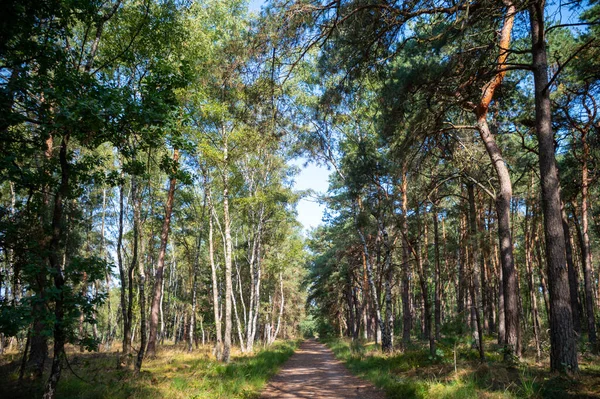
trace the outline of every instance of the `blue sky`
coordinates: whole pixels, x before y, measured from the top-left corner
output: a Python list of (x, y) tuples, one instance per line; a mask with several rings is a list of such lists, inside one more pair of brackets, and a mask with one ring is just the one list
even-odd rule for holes
[(326, 167), (310, 164), (305, 167), (303, 165), (307, 159), (297, 159), (289, 163), (300, 168), (300, 173), (296, 176), (294, 186), (295, 190), (314, 190), (313, 194), (300, 200), (297, 207), (298, 219), (302, 224), (306, 230), (318, 226), (321, 222), (325, 206), (318, 203), (317, 196), (323, 194), (327, 191), (329, 174), (331, 173)]
[(262, 0), (250, 0), (249, 5), (249, 10), (254, 11), (260, 11), (260, 9), (262, 5), (266, 1)]
[[(330, 172), (326, 167), (310, 164), (305, 167), (303, 165), (307, 159), (298, 159), (289, 163), (300, 168), (300, 172), (295, 178), (294, 189), (299, 191), (302, 190), (313, 190), (314, 194), (301, 199), (297, 206), (298, 220), (303, 225), (305, 230), (318, 226), (321, 223), (325, 206), (318, 203), (317, 197), (327, 191), (328, 185), (328, 180)], [(263, 0), (249, 0), (249, 11), (258, 12), (265, 1)]]

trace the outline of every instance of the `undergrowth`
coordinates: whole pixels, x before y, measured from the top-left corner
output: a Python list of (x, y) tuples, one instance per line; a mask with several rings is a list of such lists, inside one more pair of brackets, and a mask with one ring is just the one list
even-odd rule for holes
[(467, 343), (457, 346), (458, 357), (456, 372), (453, 357), (454, 345), (448, 346), (440, 345), (436, 357), (432, 358), (427, 347), (415, 343), (404, 351), (385, 355), (380, 352), (374, 343), (357, 342), (341, 339), (324, 339), (323, 341), (332, 349), (336, 357), (344, 362), (352, 373), (372, 382), (378, 387), (384, 390), (390, 399), (431, 398), (449, 399), (476, 398), (600, 398), (600, 369), (597, 365), (598, 358), (582, 359), (581, 372), (577, 376), (565, 377), (549, 373), (547, 364), (534, 364), (525, 360), (515, 365), (508, 365), (502, 362), (502, 357), (498, 350), (486, 352), (486, 363), (478, 362), (476, 352)]
[[(204, 399), (257, 398), (268, 380), (293, 353), (300, 341), (279, 341), (270, 347), (251, 354), (237, 354), (229, 364), (221, 364), (214, 359), (208, 346), (189, 354), (182, 348), (174, 348), (160, 351), (157, 358), (145, 360), (141, 373), (137, 376), (131, 369), (117, 370), (117, 353), (96, 353), (71, 355), (70, 364), (77, 376), (66, 368), (58, 385), (57, 397), (63, 399), (118, 399), (125, 398), (154, 399), (171, 398), (176, 399), (191, 398)], [(29, 384), (17, 385), (18, 371), (14, 370), (0, 380), (1, 398), (30, 398), (39, 396), (40, 387)]]

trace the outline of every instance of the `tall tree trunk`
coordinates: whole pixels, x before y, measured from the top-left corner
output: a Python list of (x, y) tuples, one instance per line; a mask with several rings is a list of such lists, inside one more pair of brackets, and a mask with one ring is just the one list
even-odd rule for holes
[(269, 342), (271, 344), (275, 341), (278, 335), (280, 330), (281, 322), (284, 310), (285, 299), (284, 295), (283, 280), (283, 276), (282, 272), (279, 273), (280, 303), (279, 310), (276, 327), (274, 332)]
[(229, 362), (231, 353), (232, 316), (232, 294), (233, 290), (232, 283), (232, 250), (231, 227), (229, 208), (229, 170), (227, 169), (229, 164), (227, 140), (224, 147), (224, 159), (223, 182), (223, 216), (225, 235), (225, 328), (224, 343), (222, 361)]
[(154, 284), (153, 295), (150, 313), (149, 334), (147, 350), (148, 357), (156, 357), (156, 347), (160, 308), (163, 284), (164, 264), (164, 260), (168, 241), (168, 237), (174, 199), (174, 194), (176, 186), (176, 179), (175, 174), (177, 170), (177, 165), (179, 158), (179, 151), (175, 147), (173, 157), (173, 161), (174, 167), (171, 173), (167, 198), (165, 209), (165, 217), (162, 228), (160, 246), (158, 257)]
[(216, 337), (215, 350), (214, 350), (216, 358), (220, 360), (222, 356), (222, 341), (221, 320), (219, 308), (220, 303), (219, 298), (218, 284), (214, 254), (213, 231), (213, 205), (209, 190), (206, 188), (207, 203), (209, 210), (209, 261), (211, 268), (212, 289), (213, 297), (213, 310), (215, 322), (215, 331)]
[(192, 271), (193, 276), (192, 291), (192, 299), (190, 319), (190, 323), (188, 339), (188, 352), (192, 352), (194, 340), (196, 325), (197, 299), (198, 273), (198, 263), (200, 255), (201, 243), (201, 239), (199, 235), (198, 240)]
[(389, 236), (385, 227), (382, 222), (379, 222), (379, 227), (382, 237), (385, 251), (384, 258), (383, 272), (385, 292), (385, 318), (382, 330), (382, 350), (385, 352), (391, 352), (393, 348), (393, 323), (392, 292), (392, 280), (393, 276), (392, 257), (392, 249), (389, 240)]
[[(110, 350), (113, 340), (113, 331), (117, 330), (113, 321), (111, 299), (110, 301), (111, 281), (111, 275), (107, 269), (105, 269), (105, 277), (107, 293), (106, 292), (107, 312), (108, 313), (107, 320), (107, 329), (105, 341), (105, 350)], [(106, 202), (106, 188), (103, 188), (103, 203), (102, 207), (101, 236), (101, 241), (100, 256), (104, 259), (106, 255), (105, 234)]]
[[(426, 224), (425, 226), (423, 235), (425, 240), (424, 251), (424, 255), (422, 254), (421, 243), (421, 239), (417, 238), (416, 248), (413, 249), (413, 254), (416, 259), (417, 267), (419, 274), (419, 280), (423, 305), (423, 322), (425, 338), (429, 340), (430, 357), (436, 357), (436, 347), (432, 325), (431, 302), (429, 296), (429, 292), (427, 284), (427, 277), (429, 266), (429, 262), (427, 254), (428, 249), (427, 236), (428, 234)], [(418, 225), (417, 230), (420, 235), (421, 229), (419, 206), (417, 205), (416, 211), (417, 225)]]
[[(42, 267), (36, 274), (35, 279), (36, 284), (35, 291), (35, 300), (32, 307), (33, 327), (30, 338), (30, 350), (26, 368), (32, 371), (34, 378), (41, 378), (44, 370), (44, 366), (48, 355), (48, 339), (45, 330), (47, 329), (46, 320), (48, 314), (45, 306), (46, 296), (47, 276)], [(43, 188), (43, 204), (44, 212), (41, 219), (42, 226), (46, 226), (50, 223), (47, 216), (50, 212), (50, 188), (47, 183)], [(53, 148), (53, 137), (51, 134), (45, 142), (44, 154), (45, 162), (44, 167), (47, 168), (52, 158)], [(45, 169), (45, 174), (49, 178), (51, 173), (49, 169)], [(17, 77), (16, 73), (11, 74), (11, 81)]]
[[(132, 255), (131, 262), (129, 267), (130, 281), (130, 292), (128, 313), (132, 312), (133, 272), (137, 269), (139, 276), (138, 286), (139, 294), (140, 318), (140, 328), (141, 344), (135, 364), (135, 371), (140, 371), (145, 349), (146, 332), (145, 303), (145, 275), (142, 263), (139, 260), (139, 253), (140, 233), (141, 229), (140, 222), (141, 221), (140, 212), (141, 201), (139, 197), (137, 177), (132, 175), (131, 184), (131, 192), (130, 197), (133, 210), (133, 232)], [(131, 324), (133, 319), (131, 314), (129, 314)]]
[(544, 21), (545, 1), (538, 0), (529, 4), (529, 10), (531, 29), (535, 101), (536, 129), (539, 146), (539, 162), (542, 191), (542, 205), (543, 209), (550, 298), (550, 341), (551, 347), (550, 356), (551, 370), (565, 372), (578, 370), (577, 348), (573, 328), (573, 323), (565, 249), (565, 244), (561, 213), (560, 183), (555, 159), (554, 136), (552, 129), (550, 93)]
[[(375, 310), (375, 329), (379, 328), (382, 332), (384, 328), (384, 322), (381, 316), (381, 311), (374, 279), (372, 266), (368, 248), (368, 244), (364, 235), (358, 223), (358, 218), (357, 211), (355, 208), (354, 217), (355, 227), (361, 241), (366, 262), (367, 272), (367, 277), (369, 285), (369, 290), (371, 295), (371, 299)], [(356, 200), (358, 204), (360, 210), (360, 200)]]
[[(524, 232), (525, 236), (525, 260), (527, 272), (528, 286), (530, 294), (530, 300), (534, 338), (536, 349), (536, 357), (539, 361), (541, 357), (540, 328), (539, 314), (537, 304), (537, 293), (538, 291), (534, 281), (532, 262), (532, 236), (535, 228), (529, 228), (528, 224), (531, 219), (530, 215), (531, 205), (535, 199), (530, 193), (529, 197), (526, 201), (525, 220)], [(532, 183), (529, 190), (533, 187)]]
[(434, 312), (435, 338), (438, 342), (440, 340), (441, 318), (441, 285), (440, 276), (441, 272), (440, 259), (440, 249), (438, 220), (439, 214), (438, 216), (437, 199), (433, 205), (433, 217), (434, 239), (435, 262), (434, 279)]
[(401, 225), (402, 237), (402, 294), (403, 331), (402, 340), (403, 344), (405, 347), (410, 343), (411, 337), (412, 322), (410, 298), (410, 252), (408, 238), (409, 231), (408, 224), (408, 218), (407, 214), (408, 210), (408, 200), (407, 196), (408, 184), (408, 175), (406, 169), (406, 165), (403, 166), (401, 189), (402, 203)]
[(596, 323), (595, 321), (593, 279), (592, 255), (589, 235), (588, 208), (588, 192), (589, 182), (588, 171), (589, 145), (587, 141), (588, 130), (584, 128), (581, 132), (581, 142), (583, 150), (582, 157), (582, 176), (581, 199), (582, 204), (581, 208), (582, 234), (581, 250), (583, 263), (585, 299), (587, 321), (588, 339), (594, 351), (597, 351)]
[(59, 258), (60, 250), (60, 246), (64, 232), (63, 218), (64, 204), (63, 202), (67, 197), (69, 193), (69, 181), (70, 175), (67, 150), (70, 136), (66, 133), (62, 140), (59, 156), (61, 175), (61, 180), (59, 188), (55, 196), (48, 260), (54, 276), (54, 287), (57, 294), (54, 306), (54, 350), (52, 366), (50, 374), (44, 390), (43, 399), (51, 399), (55, 397), (56, 391), (56, 387), (60, 378), (62, 369), (62, 358), (67, 337), (64, 324), (65, 309), (64, 298), (64, 288), (65, 282), (62, 263)]
[[(123, 261), (123, 241), (124, 219), (124, 184), (122, 180), (119, 186), (119, 221), (118, 226), (117, 251), (117, 258), (121, 282), (120, 286), (121, 302), (121, 307), (123, 323), (123, 331), (122, 352), (124, 357), (120, 363), (120, 365), (125, 361), (131, 350), (130, 344), (131, 340), (131, 320), (128, 313), (129, 306), (126, 294), (128, 285), (132, 284), (132, 281), (128, 279)], [(123, 179), (122, 174), (120, 179)]]
[(495, 139), (488, 126), (487, 117), (489, 107), (496, 89), (500, 86), (506, 72), (505, 64), (508, 57), (512, 31), (516, 9), (510, 0), (503, 0), (507, 7), (500, 36), (499, 47), (500, 51), (497, 62), (498, 72), (491, 81), (484, 85), (482, 99), (475, 111), (477, 118), (477, 127), (491, 161), (496, 172), (500, 187), (495, 199), (498, 219), (498, 236), (500, 245), (501, 263), (503, 270), (503, 282), (505, 329), (505, 359), (512, 356), (519, 358), (521, 349), (518, 304), (518, 296), (517, 275), (514, 262), (512, 237), (510, 220), (512, 193), (512, 185), (509, 172)]
[(461, 322), (466, 322), (465, 307), (465, 260), (466, 246), (462, 245), (465, 228), (465, 218), (464, 213), (461, 213), (458, 229), (458, 238), (459, 244), (457, 250), (458, 273), (457, 280), (458, 278), (457, 291), (457, 309), (458, 317)]
[(471, 263), (473, 266), (470, 274), (472, 282), (471, 283), (471, 298), (476, 325), (475, 330), (477, 333), (477, 337), (480, 360), (485, 361), (485, 356), (483, 344), (483, 333), (482, 322), (480, 312), (480, 303), (481, 305), (480, 293), (481, 289), (479, 279), (480, 270), (479, 267), (479, 244), (477, 228), (477, 214), (475, 204), (474, 185), (471, 183), (467, 185), (468, 192), (469, 208), (470, 240), (471, 246)]
[(581, 321), (580, 304), (578, 295), (579, 279), (577, 269), (573, 259), (573, 246), (571, 240), (570, 228), (565, 209), (565, 204), (561, 202), (561, 211), (563, 230), (565, 240), (566, 256), (568, 270), (569, 288), (571, 306), (572, 310), (574, 329), (577, 335), (581, 334)]

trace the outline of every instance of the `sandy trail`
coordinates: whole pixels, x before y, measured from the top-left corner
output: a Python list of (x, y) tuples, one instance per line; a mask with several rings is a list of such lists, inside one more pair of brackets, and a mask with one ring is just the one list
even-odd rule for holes
[(352, 375), (341, 362), (336, 359), (331, 351), (324, 345), (313, 340), (304, 341), (297, 351), (284, 365), (278, 374), (273, 377), (262, 394), (261, 398), (304, 399), (385, 399), (384, 394), (372, 385)]

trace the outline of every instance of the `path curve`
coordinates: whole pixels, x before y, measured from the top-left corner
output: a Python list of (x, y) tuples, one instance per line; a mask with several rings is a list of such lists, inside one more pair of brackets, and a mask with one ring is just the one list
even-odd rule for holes
[(385, 399), (384, 394), (372, 385), (351, 374), (342, 363), (336, 359), (331, 351), (324, 345), (314, 340), (307, 340), (302, 343), (297, 351), (284, 365), (278, 374), (271, 379), (267, 387), (263, 392), (261, 398), (266, 399), (276, 398), (289, 399)]

